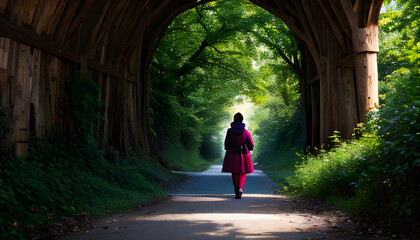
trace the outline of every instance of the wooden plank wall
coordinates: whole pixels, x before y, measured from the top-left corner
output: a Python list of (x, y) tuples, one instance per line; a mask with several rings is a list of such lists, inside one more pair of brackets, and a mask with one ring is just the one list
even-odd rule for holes
[(19, 155), (23, 155), (27, 150), (30, 135), (41, 137), (48, 135), (59, 125), (58, 114), (58, 99), (62, 95), (64, 81), (60, 74), (62, 70), (63, 64), (57, 57), (41, 54), (40, 50), (31, 47), (0, 36), (0, 51), (3, 55), (0, 58), (1, 85), (0, 86), (1, 100), (0, 105), (9, 106), (6, 110), (7, 127), (13, 128), (13, 134), (9, 135), (5, 142), (17, 144), (6, 144), (9, 151), (12, 151)]
[[(70, 116), (59, 114), (59, 105), (62, 100), (67, 98), (65, 87), (69, 80), (74, 64), (31, 47), (0, 36), (0, 105), (9, 106), (6, 110), (6, 125), (14, 130), (5, 141), (8, 150), (20, 156), (24, 156), (28, 147), (30, 136), (35, 136), (41, 138), (50, 136), (58, 132), (62, 132), (68, 137), (72, 137), (72, 122)], [(89, 69), (88, 78), (96, 82), (101, 88), (101, 100), (104, 104), (105, 120), (100, 120), (98, 134), (104, 141), (103, 146), (110, 144), (117, 147), (122, 147), (122, 151), (129, 151), (139, 145), (140, 128), (136, 121), (141, 117), (137, 110), (139, 102), (137, 90), (137, 83), (139, 79), (136, 74), (127, 71), (123, 79), (94, 71)]]

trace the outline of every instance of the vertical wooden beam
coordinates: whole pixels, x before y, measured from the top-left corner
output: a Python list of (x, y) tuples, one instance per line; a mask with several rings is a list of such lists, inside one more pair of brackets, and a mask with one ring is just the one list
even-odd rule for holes
[(14, 141), (16, 144), (15, 151), (15, 155), (23, 157), (26, 155), (28, 147), (30, 130), (29, 128), (30, 106), (31, 95), (32, 87), (32, 78), (31, 74), (33, 69), (32, 59), (30, 55), (30, 47), (20, 44), (18, 48), (19, 49), (18, 56), (18, 66), (14, 83), (13, 95), (14, 93), (15, 97), (13, 103), (12, 113), (14, 134)]
[(311, 126), (311, 139), (310, 146), (315, 147), (316, 147), (320, 146), (321, 142), (320, 129), (320, 82), (318, 81), (310, 85), (311, 103), (311, 117), (312, 121)]
[(353, 129), (357, 126), (358, 120), (357, 102), (356, 98), (355, 79), (354, 72), (353, 68), (343, 68), (339, 67), (337, 70), (338, 80), (338, 89), (340, 93), (338, 100), (339, 101), (337, 110), (339, 115), (339, 126), (338, 128), (340, 132), (342, 137), (348, 139), (352, 137)]
[(377, 57), (376, 56), (379, 50), (378, 35), (378, 25), (371, 25), (365, 28), (354, 28), (352, 32), (353, 38), (353, 50), (355, 53), (355, 66), (357, 94), (359, 118), (359, 122), (364, 122), (366, 119), (366, 112), (372, 108), (379, 104), (378, 89)]
[(48, 101), (48, 95), (45, 88), (46, 86), (45, 79), (41, 79), (41, 51), (37, 49), (33, 49), (33, 58), (34, 60), (33, 71), (31, 75), (33, 79), (33, 85), (31, 95), (31, 103), (33, 106), (33, 111), (32, 115), (35, 118), (31, 120), (34, 121), (34, 131), (35, 136), (40, 137), (45, 137), (46, 131), (46, 119), (47, 114), (46, 114), (48, 106), (49, 106)]
[(359, 117), (358, 121), (363, 123), (366, 119), (366, 112), (372, 108), (379, 104), (378, 89), (377, 61), (376, 53), (360, 53), (355, 55), (355, 66), (357, 93), (358, 107)]

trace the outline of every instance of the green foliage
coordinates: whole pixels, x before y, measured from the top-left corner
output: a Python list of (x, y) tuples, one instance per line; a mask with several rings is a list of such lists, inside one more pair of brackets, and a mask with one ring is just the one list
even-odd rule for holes
[[(284, 184), (285, 178), (294, 174), (295, 165), (299, 160), (299, 156), (295, 153), (300, 152), (304, 149), (305, 138), (303, 116), (303, 111), (295, 106), (293, 108), (289, 107), (280, 108), (280, 111), (274, 112), (275, 108), (265, 115), (268, 118), (259, 123), (259, 127), (255, 132), (254, 137), (259, 147), (255, 152), (254, 157), (254, 161), (258, 164), (258, 168), (263, 169), (265, 173), (267, 173), (270, 178), (281, 186)], [(263, 116), (257, 113), (254, 117)]]
[(97, 167), (104, 161), (103, 154), (98, 148), (99, 146), (97, 133), (98, 131), (98, 120), (103, 118), (103, 105), (100, 101), (100, 88), (92, 81), (85, 80), (79, 77), (78, 72), (74, 70), (72, 78), (67, 87), (70, 102), (67, 106), (67, 111), (71, 114), (71, 118), (73, 121), (73, 138), (72, 145), (74, 153), (79, 155), (85, 162), (84, 166), (91, 170), (97, 170), (101, 168)]
[(412, 0), (401, 0), (387, 6), (387, 11), (380, 15), (380, 26), (379, 30), (380, 44), (380, 52), (378, 55), (379, 80), (388, 83), (388, 76), (398, 69), (403, 68), (412, 69), (414, 74), (419, 74), (420, 48), (419, 39), (420, 41), (420, 2)]
[(354, 196), (355, 190), (360, 186), (359, 178), (364, 178), (366, 174), (367, 169), (371, 167), (373, 159), (376, 157), (376, 151), (378, 147), (378, 138), (373, 135), (363, 138), (358, 141), (343, 142), (340, 147), (327, 152), (325, 151), (315, 155), (306, 155), (302, 156), (302, 164), (298, 165), (295, 176), (288, 179), (289, 186), (285, 187), (285, 191), (294, 194), (323, 199), (331, 195)]
[[(226, 119), (227, 113), (226, 108), (233, 104), (236, 95), (255, 95), (261, 89), (255, 86), (257, 72), (253, 67), (253, 58), (256, 49), (250, 44), (250, 33), (257, 24), (255, 14), (250, 14), (256, 7), (244, 1), (237, 1), (221, 1), (204, 4), (181, 14), (170, 25), (160, 43), (155, 55), (150, 69), (151, 75), (151, 119), (161, 150), (162, 156), (170, 156), (167, 146), (181, 143), (183, 148), (196, 152), (196, 149), (200, 149), (200, 154), (202, 158), (210, 160), (220, 158), (221, 153), (220, 140), (216, 137), (221, 130), (220, 122)], [(176, 159), (168, 158), (167, 160), (170, 164)]]
[(161, 152), (161, 157), (166, 160), (171, 170), (175, 171), (179, 171), (194, 172), (203, 171), (213, 163), (209, 160), (215, 160), (213, 159), (204, 159), (200, 154), (199, 147), (190, 148), (186, 148), (185, 144), (173, 142), (172, 144), (166, 146), (165, 150)]
[(141, 154), (123, 158), (109, 147), (106, 160), (104, 153), (99, 148), (97, 133), (97, 121), (100, 116), (101, 104), (98, 97), (99, 89), (93, 82), (79, 79), (75, 74), (67, 87), (71, 103), (61, 106), (63, 114), (71, 114), (74, 125), (74, 134), (71, 139), (66, 139), (61, 134), (48, 140), (36, 139), (31, 140), (28, 156), (24, 158), (16, 157), (1, 152), (0, 167), (0, 173), (2, 177), (0, 181), (0, 238), (5, 239), (22, 238), (33, 232), (38, 228), (61, 220), (62, 215), (71, 217), (86, 215), (90, 218), (97, 218), (118, 211), (136, 206), (165, 196), (158, 179), (166, 180), (170, 176), (169, 172), (165, 171)]
[[(13, 132), (13, 129), (7, 126), (5, 119), (6, 115), (5, 111), (8, 109), (8, 106), (6, 106), (0, 105), (0, 149), (4, 149), (8, 148), (8, 141), (7, 136)], [(1, 150), (0, 152), (1, 154)]]
[(8, 134), (12, 132), (12, 129), (6, 127), (5, 120), (5, 112), (4, 112), (8, 107), (9, 106), (5, 106), (1, 105), (0, 108), (0, 140), (3, 140)]
[[(63, 143), (56, 141), (43, 141), (41, 148), (32, 148), (28, 156), (24, 158), (2, 155), (0, 163), (0, 174), (2, 175), (0, 193), (1, 222), (0, 226), (2, 238), (13, 234), (18, 236), (50, 223), (60, 220), (62, 216), (74, 216), (85, 214), (90, 218), (97, 218), (113, 212), (121, 210), (125, 207), (132, 207), (149, 201), (153, 198), (162, 197), (164, 194), (157, 180), (148, 173), (152, 171), (151, 165), (147, 166), (141, 163), (147, 159), (139, 159), (137, 164), (133, 165), (127, 163), (115, 164), (104, 162), (99, 166), (106, 176), (98, 176), (92, 171), (79, 168), (78, 162), (82, 161), (78, 156), (73, 154), (70, 148)], [(131, 202), (130, 206), (119, 205), (123, 202)], [(13, 227), (15, 222), (17, 227)], [(105, 204), (104, 199), (108, 200)]]
[[(196, 152), (195, 148), (199, 148), (202, 157), (209, 160), (220, 158), (221, 142), (217, 136), (221, 129), (220, 123), (232, 117), (227, 115), (227, 108), (232, 105), (238, 96), (242, 96), (261, 106), (254, 118), (264, 128), (255, 136), (263, 141), (269, 135), (278, 142), (276, 134), (286, 134), (289, 122), (300, 102), (299, 86), (300, 68), (298, 49), (293, 36), (281, 20), (270, 13), (244, 0), (222, 1), (206, 3), (179, 15), (168, 28), (155, 53), (151, 69), (151, 117), (158, 141), (162, 147), (160, 151), (170, 165), (176, 165), (177, 159), (183, 156), (171, 157), (167, 146), (174, 145)], [(256, 115), (272, 113), (270, 118)]]

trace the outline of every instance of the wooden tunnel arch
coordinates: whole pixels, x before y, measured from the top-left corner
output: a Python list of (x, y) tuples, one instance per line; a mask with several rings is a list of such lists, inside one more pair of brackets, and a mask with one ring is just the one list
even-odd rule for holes
[[(155, 151), (148, 121), (148, 69), (155, 49), (169, 24), (180, 13), (210, 0), (58, 0), (2, 0), (0, 4), (0, 105), (8, 105), (6, 112), (6, 125), (15, 130), (3, 143), (8, 150), (18, 155), (25, 155), (31, 130), (39, 137), (49, 136), (59, 131), (72, 135), (72, 119), (58, 114), (58, 99), (66, 97), (64, 88), (75, 62), (79, 65), (82, 76), (96, 82), (102, 89), (101, 98), (105, 105), (105, 120), (99, 123), (99, 134), (108, 143), (125, 151), (140, 148), (151, 154)], [(376, 54), (378, 50), (378, 19), (383, 0), (250, 0), (255, 4), (262, 7), (282, 19), (294, 34), (302, 52), (303, 89), (306, 117), (307, 145), (316, 146), (326, 141), (328, 136), (337, 130), (346, 138), (350, 137), (356, 124), (365, 120), (366, 111), (378, 103), (378, 87)]]

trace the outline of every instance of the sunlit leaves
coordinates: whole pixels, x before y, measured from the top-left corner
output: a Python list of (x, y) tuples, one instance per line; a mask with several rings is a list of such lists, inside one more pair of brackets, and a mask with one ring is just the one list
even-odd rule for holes
[[(268, 109), (276, 112), (272, 118), (282, 116), (282, 121), (289, 117), (299, 103), (299, 67), (298, 50), (293, 36), (283, 22), (270, 13), (244, 0), (209, 2), (185, 12), (175, 18), (163, 37), (155, 54), (151, 70), (151, 119), (156, 129), (160, 129), (161, 134), (156, 134), (162, 138), (183, 138), (184, 143), (191, 140), (197, 144), (215, 133), (220, 132), (219, 124), (227, 117), (226, 108), (232, 105), (236, 96), (242, 95)], [(283, 126), (276, 121), (272, 121), (274, 128)], [(279, 106), (289, 106), (287, 110)], [(194, 136), (189, 140), (184, 138)]]

